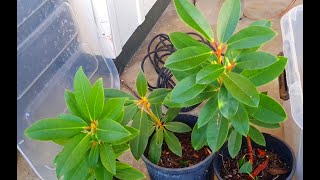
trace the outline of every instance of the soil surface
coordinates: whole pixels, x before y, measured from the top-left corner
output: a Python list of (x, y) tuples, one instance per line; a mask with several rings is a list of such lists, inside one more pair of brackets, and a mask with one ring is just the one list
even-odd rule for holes
[[(288, 164), (283, 160), (283, 158), (276, 154), (265, 149), (253, 148), (254, 162), (252, 168), (252, 173), (258, 166), (258, 165), (262, 164), (268, 159), (268, 165), (256, 176), (255, 180), (284, 180), (288, 177), (290, 168)], [(228, 180), (233, 180), (252, 179), (247, 174), (243, 174), (238, 173), (239, 169), (240, 169), (239, 164), (240, 159), (245, 159), (245, 162), (249, 161), (249, 156), (247, 148), (240, 150), (239, 154), (233, 159), (230, 157), (223, 157), (223, 165), (221, 168), (220, 173), (222, 178)]]
[[(204, 146), (202, 149), (198, 150), (194, 150), (191, 143), (191, 132), (187, 132), (189, 133), (174, 133), (179, 140), (181, 144), (182, 148), (182, 157), (177, 156), (177, 155), (170, 151), (165, 141), (163, 142), (161, 156), (159, 163), (157, 165), (168, 168), (180, 168), (189, 167), (196, 164), (200, 162), (210, 155), (211, 151), (208, 146)], [(144, 154), (147, 158), (148, 156), (148, 146)]]

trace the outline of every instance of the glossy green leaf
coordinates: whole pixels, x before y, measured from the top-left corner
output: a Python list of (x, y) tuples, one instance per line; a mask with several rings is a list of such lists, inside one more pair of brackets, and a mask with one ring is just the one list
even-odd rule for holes
[(246, 78), (241, 75), (236, 73), (231, 72), (222, 75), (224, 84), (229, 93), (236, 99), (241, 102), (249, 106), (253, 107), (257, 107), (259, 103), (259, 95), (257, 90), (255, 86)]
[(269, 66), (277, 61), (277, 58), (271, 54), (270, 53), (262, 52), (253, 52), (241, 56), (236, 62), (236, 66), (242, 69), (248, 70), (247, 69), (251, 70), (264, 68)]
[(129, 121), (133, 120), (133, 118), (138, 111), (139, 109), (136, 104), (131, 104), (129, 105), (124, 107), (124, 116), (122, 121), (121, 122), (122, 125), (126, 125), (130, 122)]
[(259, 94), (260, 98), (260, 102), (258, 108), (253, 110), (252, 112), (250, 108), (249, 107), (248, 111), (252, 117), (260, 121), (267, 123), (275, 124), (278, 123), (285, 121), (287, 117), (285, 110), (283, 108), (277, 101), (270, 97), (262, 93)]
[(191, 142), (194, 149), (197, 150), (201, 149), (203, 146), (207, 144), (207, 138), (206, 133), (203, 132), (206, 132), (207, 128), (207, 124), (203, 126), (200, 129), (198, 126), (198, 121), (193, 128), (191, 136)]
[(88, 165), (91, 167), (95, 167), (98, 163), (99, 157), (100, 151), (99, 153), (100, 148), (99, 145), (96, 144), (96, 145), (92, 147), (91, 145), (91, 147), (88, 158)]
[(267, 27), (261, 26), (248, 26), (235, 34), (231, 36), (231, 37), (227, 42), (227, 44), (228, 48), (233, 49), (242, 49), (255, 47), (260, 46), (260, 45), (269, 41), (275, 37), (277, 33), (275, 32), (271, 29)]
[(225, 141), (227, 137), (228, 133), (228, 120), (226, 119), (221, 115), (218, 115), (216, 119), (210, 120), (207, 125), (207, 128), (206, 133), (208, 146), (209, 146), (213, 153), (217, 151), (221, 148)]
[(260, 86), (272, 81), (273, 80), (279, 76), (282, 73), (286, 66), (287, 62), (287, 58), (283, 57), (278, 57), (278, 59), (276, 62), (269, 66), (265, 68), (254, 70), (245, 70), (240, 74), (250, 80), (255, 86)]
[(168, 147), (172, 152), (180, 157), (182, 156), (182, 151), (181, 144), (179, 140), (174, 134), (169, 131), (165, 130), (164, 133), (164, 139), (166, 143), (168, 146)]
[(149, 116), (143, 111), (139, 111), (135, 116), (133, 122), (131, 126), (134, 128), (135, 128), (140, 131), (139, 135), (130, 141), (130, 145), (132, 154), (136, 160), (140, 159), (141, 156), (144, 152), (147, 145), (149, 136), (149, 132), (147, 131), (149, 127), (148, 123), (149, 119), (148, 121)]
[(281, 127), (279, 123), (271, 124), (272, 123), (267, 123), (254, 119), (250, 119), (250, 122), (253, 124), (257, 125), (261, 127), (272, 129), (280, 128)]
[(81, 162), (77, 164), (74, 168), (69, 171), (64, 175), (64, 179), (69, 180), (88, 180), (84, 178), (89, 174), (89, 168), (90, 168), (86, 159), (84, 158), (82, 158)]
[(239, 172), (242, 173), (250, 174), (252, 171), (252, 165), (249, 161), (245, 163), (240, 167)]
[[(243, 55), (248, 54), (254, 52), (255, 52), (261, 47), (259, 46), (257, 47), (242, 49), (227, 49), (227, 50), (225, 54), (225, 56), (232, 60), (236, 60), (235, 61), (240, 57)], [(234, 67), (237, 68), (237, 67), (238, 66)]]
[(208, 46), (201, 42), (200, 42), (189, 35), (185, 33), (179, 32), (172, 32), (174, 33), (170, 33), (169, 36), (170, 40), (174, 46), (177, 50), (192, 46)]
[(63, 146), (71, 139), (55, 139), (57, 140), (52, 140), (53, 142), (59, 145)]
[(99, 122), (97, 128), (97, 133), (96, 131), (97, 137), (98, 139), (103, 141), (107, 143), (112, 143), (120, 140), (123, 138), (130, 136), (131, 134), (129, 131), (120, 124), (117, 122), (110, 119), (106, 119)]
[(127, 99), (128, 98), (113, 98), (105, 101), (103, 110), (99, 118), (99, 121), (107, 119), (110, 119), (115, 120), (121, 116), (121, 114), (124, 109), (124, 104)]
[(149, 160), (155, 164), (158, 164), (159, 160), (160, 160), (162, 147), (163, 141), (163, 128), (158, 128), (152, 137), (152, 138), (150, 142), (149, 150), (148, 154)]
[(78, 109), (76, 101), (74, 95), (71, 91), (67, 90), (65, 90), (64, 96), (67, 108), (68, 108), (68, 111), (74, 115), (79, 116), (77, 117), (82, 117), (82, 116), (79, 110)]
[(249, 119), (248, 114), (246, 110), (242, 104), (239, 104), (238, 110), (232, 118), (230, 118), (230, 121), (235, 130), (244, 136), (248, 136), (247, 135), (249, 131)]
[(144, 174), (138, 170), (129, 165), (122, 162), (117, 161), (116, 164), (117, 168), (115, 177), (116, 176), (118, 179), (129, 180), (137, 180), (144, 179), (146, 178)]
[(250, 26), (265, 26), (266, 27), (271, 28), (271, 21), (269, 20), (258, 20), (254, 22), (249, 25)]
[(188, 101), (196, 97), (208, 86), (205, 84), (196, 84), (196, 76), (194, 75), (186, 78), (179, 82), (172, 91), (172, 95), (171, 100), (174, 102), (179, 103), (183, 103)]
[(121, 123), (122, 125), (122, 121), (124, 117), (124, 110), (122, 110), (117, 118), (114, 119), (115, 121)]
[(180, 112), (181, 108), (168, 108), (167, 112), (166, 113), (162, 119), (161, 120), (161, 121), (167, 123), (165, 122), (169, 122), (173, 120)]
[(129, 150), (130, 148), (129, 144), (125, 143), (126, 144), (112, 145), (112, 147), (114, 152), (116, 156), (116, 158), (117, 158), (122, 155), (125, 151)]
[(219, 91), (218, 94), (218, 107), (221, 114), (228, 119), (232, 118), (234, 116), (238, 109), (239, 103), (227, 90), (224, 86), (221, 86)]
[(140, 96), (140, 97), (144, 97), (147, 93), (148, 89), (147, 82), (146, 78), (143, 72), (141, 71), (140, 71), (136, 79), (136, 87), (137, 91)]
[(214, 40), (214, 35), (213, 33), (210, 25), (204, 16), (199, 9), (196, 8), (190, 1), (186, 0), (174, 0), (174, 4), (177, 12), (180, 18), (189, 26), (200, 33), (201, 34), (208, 40), (211, 42)]
[(257, 129), (253, 126), (250, 126), (249, 132), (248, 134), (251, 139), (256, 143), (262, 146), (266, 146), (266, 142), (264, 137), (262, 133)]
[(111, 180), (113, 179), (113, 175), (101, 165), (96, 168), (94, 170), (96, 180)]
[(161, 119), (162, 117), (162, 105), (160, 104), (151, 104), (151, 109), (153, 113), (157, 116), (157, 118)]
[(103, 165), (111, 174), (115, 175), (116, 173), (116, 156), (113, 150), (113, 149), (110, 144), (104, 143), (100, 145), (100, 158)]
[(123, 126), (125, 129), (131, 133), (130, 135), (123, 138), (117, 141), (113, 142), (112, 141), (112, 145), (119, 145), (129, 141), (137, 136), (140, 132), (140, 131), (132, 127), (128, 126)]
[(97, 120), (99, 118), (104, 106), (104, 92), (102, 78), (99, 78), (95, 83), (92, 88), (90, 92), (88, 100), (89, 106), (89, 111), (91, 116), (93, 120)]
[(219, 113), (218, 107), (218, 103), (217, 94), (214, 94), (206, 103), (201, 110), (200, 109), (199, 116), (197, 121), (198, 123), (198, 127), (200, 128), (205, 125), (211, 120), (215, 120), (215, 119)]
[(117, 89), (111, 88), (105, 88), (104, 91), (105, 100), (108, 100), (112, 98), (126, 98), (128, 99), (125, 104), (126, 106), (132, 104), (135, 99), (132, 95), (123, 91)]
[(233, 130), (230, 135), (228, 139), (228, 151), (231, 157), (234, 158), (236, 157), (239, 152), (241, 148), (242, 140), (242, 135), (237, 132), (238, 131)]
[(188, 70), (179, 71), (175, 70), (171, 70), (171, 71), (175, 78), (179, 81), (183, 80), (183, 79), (192, 75), (196, 75), (202, 68), (202, 66), (200, 66), (204, 63), (201, 64), (198, 66)]
[(196, 83), (199, 84), (208, 84), (214, 81), (221, 76), (225, 69), (226, 68), (221, 65), (217, 64), (212, 64), (205, 67), (197, 73), (196, 78)]
[(90, 115), (90, 113), (89, 108), (90, 110), (89, 103), (89, 98), (92, 87), (89, 81), (89, 80), (83, 71), (82, 67), (80, 67), (77, 71), (74, 78), (74, 94), (76, 102), (78, 109), (85, 120), (91, 120), (92, 118)]
[(148, 99), (151, 105), (152, 104), (161, 104), (166, 96), (172, 91), (169, 89), (161, 88), (159, 88), (154, 90), (149, 94)]
[(202, 63), (207, 60), (208, 57), (212, 54), (212, 50), (210, 48), (201, 46), (191, 46), (193, 47), (189, 47), (178, 50), (171, 54), (166, 61), (164, 67), (165, 67), (171, 70), (183, 71), (192, 69), (198, 66)]
[(85, 134), (81, 133), (81, 134), (75, 136), (65, 145), (63, 150), (59, 155), (59, 156), (56, 161), (56, 172), (58, 177), (60, 177), (67, 172), (75, 167), (81, 160), (82, 159), (78, 157), (83, 157), (89, 149), (90, 148), (90, 144), (91, 138), (90, 134)]
[(237, 26), (240, 16), (240, 8), (241, 10), (240, 0), (225, 0), (221, 8), (218, 16), (217, 25), (217, 33), (218, 41), (221, 43), (227, 42), (230, 37), (231, 37), (235, 30)]
[(166, 122), (168, 123), (164, 123), (166, 124), (164, 125), (166, 129), (173, 132), (182, 133), (188, 132), (192, 130), (187, 124), (180, 122)]
[(87, 124), (82, 120), (69, 120), (58, 118), (46, 118), (48, 119), (43, 119), (36, 122), (29, 127), (25, 130), (24, 134), (28, 137), (35, 140), (51, 140), (66, 139), (78, 134), (82, 131)]

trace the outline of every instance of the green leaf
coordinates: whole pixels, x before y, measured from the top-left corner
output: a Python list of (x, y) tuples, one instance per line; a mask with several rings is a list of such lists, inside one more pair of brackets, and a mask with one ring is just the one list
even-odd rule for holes
[(140, 71), (136, 79), (136, 87), (137, 91), (140, 96), (140, 97), (144, 97), (147, 93), (148, 89), (147, 82), (146, 78), (143, 72), (141, 71)]
[(88, 158), (88, 163), (90, 167), (94, 167), (98, 164), (99, 156), (99, 152), (100, 154), (99, 149), (100, 149), (98, 144), (96, 144), (96, 145), (92, 147), (91, 145), (91, 147)]
[(249, 26), (264, 26), (270, 28), (271, 28), (271, 21), (269, 20), (259, 20), (257, 21), (256, 21), (250, 24)]
[(25, 130), (24, 134), (28, 137), (34, 140), (53, 140), (66, 139), (74, 136), (80, 133), (80, 132), (85, 129), (83, 128), (88, 125), (82, 120), (81, 121), (75, 120), (68, 120), (57, 118), (46, 118), (48, 119), (43, 119), (38, 121), (34, 123), (29, 127)]
[(125, 125), (129, 123), (129, 121), (131, 121), (139, 109), (136, 104), (130, 104), (132, 105), (125, 106), (124, 109), (124, 116), (122, 121), (121, 122), (122, 125)]
[(165, 130), (164, 133), (164, 139), (166, 143), (168, 146), (168, 147), (172, 152), (180, 157), (182, 156), (182, 151), (181, 144), (179, 140), (172, 132)]
[(222, 75), (224, 84), (229, 93), (236, 99), (241, 102), (249, 106), (253, 107), (257, 107), (259, 103), (259, 96), (258, 92), (256, 88), (248, 79), (244, 77), (239, 74), (232, 72), (230, 72)]
[(197, 121), (198, 123), (198, 127), (200, 128), (205, 125), (211, 120), (215, 120), (213, 119), (216, 118), (219, 113), (218, 107), (218, 103), (217, 94), (214, 94), (206, 103), (201, 110), (200, 109), (199, 116)]
[(207, 128), (207, 124), (203, 126), (200, 128), (199, 129), (198, 123), (199, 122), (197, 122), (194, 127), (192, 131), (191, 138), (191, 142), (194, 149), (197, 150), (201, 149), (203, 146), (207, 144), (207, 140), (206, 133), (203, 132), (206, 132)]
[(247, 135), (249, 131), (249, 119), (248, 114), (246, 110), (242, 104), (239, 104), (239, 105), (238, 109), (236, 113), (230, 120), (231, 123), (235, 130), (244, 136), (248, 136)]
[(249, 132), (248, 134), (251, 139), (256, 143), (262, 146), (266, 146), (266, 144), (265, 139), (262, 133), (257, 129), (253, 126), (250, 126)]
[(77, 117), (82, 117), (82, 116), (79, 110), (78, 109), (74, 94), (70, 91), (69, 90), (65, 90), (64, 96), (67, 108), (68, 108), (68, 111), (74, 115), (79, 116)]
[(162, 104), (162, 103), (164, 99), (171, 91), (170, 89), (160, 88), (154, 90), (149, 94), (148, 99), (151, 105), (152, 104)]
[(212, 53), (212, 51), (210, 48), (201, 46), (191, 46), (193, 47), (189, 47), (182, 49), (178, 50), (171, 54), (166, 61), (164, 67), (165, 67), (171, 70), (183, 71), (192, 69), (198, 66), (202, 63), (205, 62)]
[(149, 127), (148, 118), (150, 117), (143, 111), (139, 111), (135, 116), (132, 125), (132, 127), (137, 129), (140, 131), (139, 135), (130, 141), (130, 146), (132, 154), (136, 160), (140, 159), (141, 155), (143, 154), (147, 145), (149, 136), (149, 132), (147, 131)]
[(117, 161), (116, 164), (117, 167), (116, 176), (118, 179), (131, 180), (137, 180), (144, 179), (146, 178), (144, 174), (138, 170), (127, 164)]
[(70, 140), (68, 139), (55, 139), (57, 140), (53, 140), (53, 142), (59, 145), (63, 146)]
[(96, 131), (97, 137), (98, 139), (103, 141), (107, 143), (112, 143), (120, 140), (123, 138), (130, 136), (131, 134), (129, 131), (120, 124), (117, 122), (110, 119), (106, 119), (99, 122), (97, 128), (97, 133)]
[(245, 70), (240, 74), (250, 80), (255, 86), (260, 86), (272, 81), (273, 80), (279, 76), (282, 73), (286, 66), (287, 62), (287, 58), (283, 57), (278, 57), (278, 59), (276, 62), (269, 66), (265, 68), (254, 70)]
[(218, 41), (221, 43), (227, 42), (230, 37), (231, 37), (235, 30), (237, 26), (240, 16), (240, 8), (241, 10), (240, 0), (225, 0), (221, 8), (218, 16), (217, 25), (217, 33)]
[(124, 109), (124, 104), (127, 99), (128, 98), (113, 98), (105, 101), (103, 110), (99, 118), (100, 122), (101, 120), (110, 119), (115, 120), (121, 116), (121, 114)]
[(164, 125), (166, 129), (173, 132), (182, 133), (188, 132), (192, 130), (187, 124), (180, 122), (167, 122), (169, 123), (165, 123)]
[(264, 68), (269, 66), (277, 61), (277, 58), (271, 54), (270, 53), (262, 52), (253, 52), (241, 56), (236, 62), (236, 66), (242, 69), (248, 70), (247, 69), (251, 70)]
[(91, 138), (90, 134), (85, 134), (81, 133), (81, 134), (75, 136), (65, 145), (63, 150), (59, 155), (56, 161), (56, 172), (58, 177), (60, 177), (76, 166), (81, 160), (82, 159), (78, 157), (83, 157), (89, 149), (90, 148), (90, 144)]
[(210, 120), (208, 124), (207, 125), (207, 129), (206, 133), (207, 137), (207, 142), (209, 146), (213, 153), (217, 151), (221, 148), (225, 141), (227, 137), (228, 133), (228, 120), (226, 119), (221, 115), (215, 119)]
[(115, 155), (116, 153), (116, 158), (117, 158), (122, 155), (125, 151), (129, 150), (130, 148), (129, 144), (125, 143), (126, 144), (112, 145), (112, 149), (113, 148)]
[(165, 99), (164, 102), (165, 105), (171, 108), (178, 108), (189, 107), (200, 103), (209, 98), (213, 96), (217, 90), (217, 87), (213, 86), (214, 85), (209, 84), (201, 93), (194, 98), (190, 100), (183, 103), (181, 103), (173, 102), (171, 96), (172, 98), (172, 93), (169, 93)]
[(173, 120), (180, 112), (181, 108), (168, 108), (167, 112), (166, 113), (162, 119), (161, 120), (161, 121), (167, 123), (165, 122), (169, 122)]
[(196, 83), (199, 84), (208, 84), (214, 81), (221, 76), (225, 69), (226, 68), (221, 65), (217, 64), (211, 64), (205, 67), (197, 73), (196, 78)]
[[(261, 47), (260, 46), (256, 47), (243, 49), (227, 49), (227, 50), (225, 54), (225, 56), (232, 60), (236, 60), (235, 61), (240, 57), (243, 55), (250, 53), (255, 52)], [(238, 66), (234, 67), (237, 68), (237, 67)]]
[(104, 143), (100, 145), (100, 158), (103, 165), (111, 174), (115, 175), (116, 173), (116, 156), (113, 150), (113, 149), (110, 144)]
[(160, 129), (157, 129), (153, 136), (150, 142), (149, 151), (149, 160), (155, 164), (158, 164), (159, 160), (160, 160), (162, 147), (163, 141), (163, 128), (158, 128)]
[(89, 168), (90, 168), (86, 159), (84, 158), (82, 158), (81, 162), (77, 164), (74, 168), (69, 171), (64, 175), (64, 179), (69, 180), (86, 180), (86, 178), (85, 178), (89, 173)]
[(232, 118), (236, 113), (238, 109), (239, 103), (227, 90), (224, 86), (221, 86), (219, 91), (218, 94), (218, 104), (219, 110), (222, 115), (228, 119)]
[(263, 122), (255, 119), (250, 119), (250, 122), (253, 124), (257, 125), (261, 127), (272, 129), (280, 128), (281, 127), (279, 123), (274, 124), (268, 123)]
[(171, 100), (174, 102), (179, 103), (183, 103), (188, 101), (196, 97), (208, 86), (205, 84), (196, 84), (196, 76), (194, 75), (186, 78), (179, 82), (172, 91), (172, 95)]
[(99, 78), (95, 83), (92, 88), (90, 92), (89, 98), (88, 99), (89, 107), (89, 111), (91, 116), (93, 120), (97, 120), (99, 117), (103, 109), (104, 105), (104, 92), (102, 78)]
[(228, 151), (231, 157), (234, 158), (236, 157), (239, 152), (241, 148), (242, 140), (242, 135), (237, 132), (238, 131), (233, 130), (230, 135), (228, 139)]
[(125, 105), (127, 106), (128, 105), (132, 104), (135, 99), (131, 94), (127, 93), (117, 89), (111, 88), (105, 88), (104, 91), (105, 100), (108, 100), (112, 98), (128, 98), (129, 101), (126, 101)]
[(171, 71), (176, 79), (179, 81), (180, 81), (185, 78), (190, 76), (193, 75), (197, 74), (202, 68), (202, 66), (201, 66), (203, 63), (202, 64), (194, 68), (187, 70), (179, 71), (175, 70), (171, 70)]
[(112, 143), (112, 145), (119, 145), (129, 141), (137, 136), (140, 132), (140, 131), (132, 127), (128, 126), (123, 126), (125, 129), (131, 133), (130, 135), (123, 138), (119, 140)]
[(177, 12), (180, 18), (189, 26), (193, 29), (197, 31), (202, 34), (205, 38), (211, 42), (214, 40), (214, 35), (213, 33), (210, 25), (200, 10), (199, 10), (192, 4), (187, 0), (174, 0), (174, 4)]
[(102, 166), (101, 165), (99, 166), (94, 169), (96, 180), (111, 180), (113, 179), (113, 175)]
[(192, 46), (204, 46), (206, 47), (207, 45), (194, 39), (194, 38), (189, 35), (185, 33), (179, 32), (172, 32), (174, 33), (170, 33), (169, 36), (170, 40), (174, 46), (177, 50)]
[(123, 109), (120, 113), (120, 115), (116, 118), (114, 119), (115, 121), (120, 123), (123, 124), (121, 123), (123, 119), (124, 117), (124, 111)]
[(74, 78), (74, 94), (76, 102), (78, 109), (82, 115), (85, 120), (92, 120), (92, 117), (90, 116), (89, 98), (92, 87), (88, 79), (83, 71), (82, 67), (80, 67), (77, 71)]
[(250, 174), (252, 171), (252, 165), (249, 161), (245, 163), (244, 163), (239, 170), (240, 173), (245, 173)]
[(258, 108), (251, 110), (251, 108), (248, 109), (248, 111), (252, 117), (260, 121), (267, 123), (274, 124), (282, 122), (286, 120), (287, 116), (285, 111), (283, 108), (277, 101), (270, 97), (262, 93), (259, 94), (260, 98), (260, 102)]
[(151, 109), (154, 114), (155, 114), (157, 118), (161, 119), (162, 117), (162, 105), (160, 104), (151, 104)]
[(248, 26), (248, 27), (241, 30), (235, 34), (231, 36), (231, 37), (227, 42), (227, 44), (228, 48), (233, 49), (242, 49), (255, 47), (260, 46), (260, 45), (269, 41), (275, 37), (277, 33), (275, 32), (271, 29), (267, 27), (261, 26)]

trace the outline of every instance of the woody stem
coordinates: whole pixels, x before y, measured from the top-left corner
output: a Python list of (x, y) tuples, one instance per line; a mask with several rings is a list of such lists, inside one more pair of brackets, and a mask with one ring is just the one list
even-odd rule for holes
[(163, 127), (163, 126), (161, 122), (151, 110), (150, 108), (145, 108), (148, 114), (149, 114), (153, 121), (155, 121), (159, 127)]
[(249, 157), (249, 161), (252, 165), (253, 163), (253, 151), (250, 137), (248, 136), (247, 135), (246, 139), (248, 147), (249, 155), (250, 159)]

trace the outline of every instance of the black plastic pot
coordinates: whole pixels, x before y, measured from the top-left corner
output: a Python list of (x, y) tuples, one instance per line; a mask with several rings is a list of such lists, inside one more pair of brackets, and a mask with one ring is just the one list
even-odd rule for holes
[[(212, 178), (213, 177), (212, 164), (213, 153), (205, 159), (199, 163), (190, 167), (182, 168), (167, 168), (161, 167), (155, 164), (150, 161), (143, 155), (142, 154), (142, 159), (145, 163), (149, 173), (151, 179), (156, 180), (171, 180), (175, 179), (186, 180), (208, 180)], [(193, 127), (197, 121), (197, 117), (196, 116), (188, 115), (183, 115), (181, 114), (177, 116), (177, 118), (173, 121), (179, 121), (185, 123), (191, 127)]]
[[(266, 143), (266, 147), (261, 146), (257, 144), (252, 141), (252, 146), (258, 148), (265, 148), (269, 151), (273, 152), (281, 156), (288, 164), (290, 168), (290, 170), (287, 174), (287, 180), (291, 180), (295, 172), (296, 166), (296, 160), (294, 154), (292, 150), (287, 143), (269, 134), (265, 133), (263, 133), (265, 137)], [(223, 180), (223, 179), (220, 175), (220, 169), (222, 166), (222, 160), (220, 155), (218, 154), (223, 154), (224, 159), (229, 158), (230, 158), (227, 147), (227, 143), (225, 143), (221, 149), (221, 150), (213, 154), (213, 166), (214, 173), (217, 177), (219, 180)], [(248, 146), (247, 145), (245, 137), (243, 137), (242, 140), (242, 147), (240, 148), (244, 148)]]

